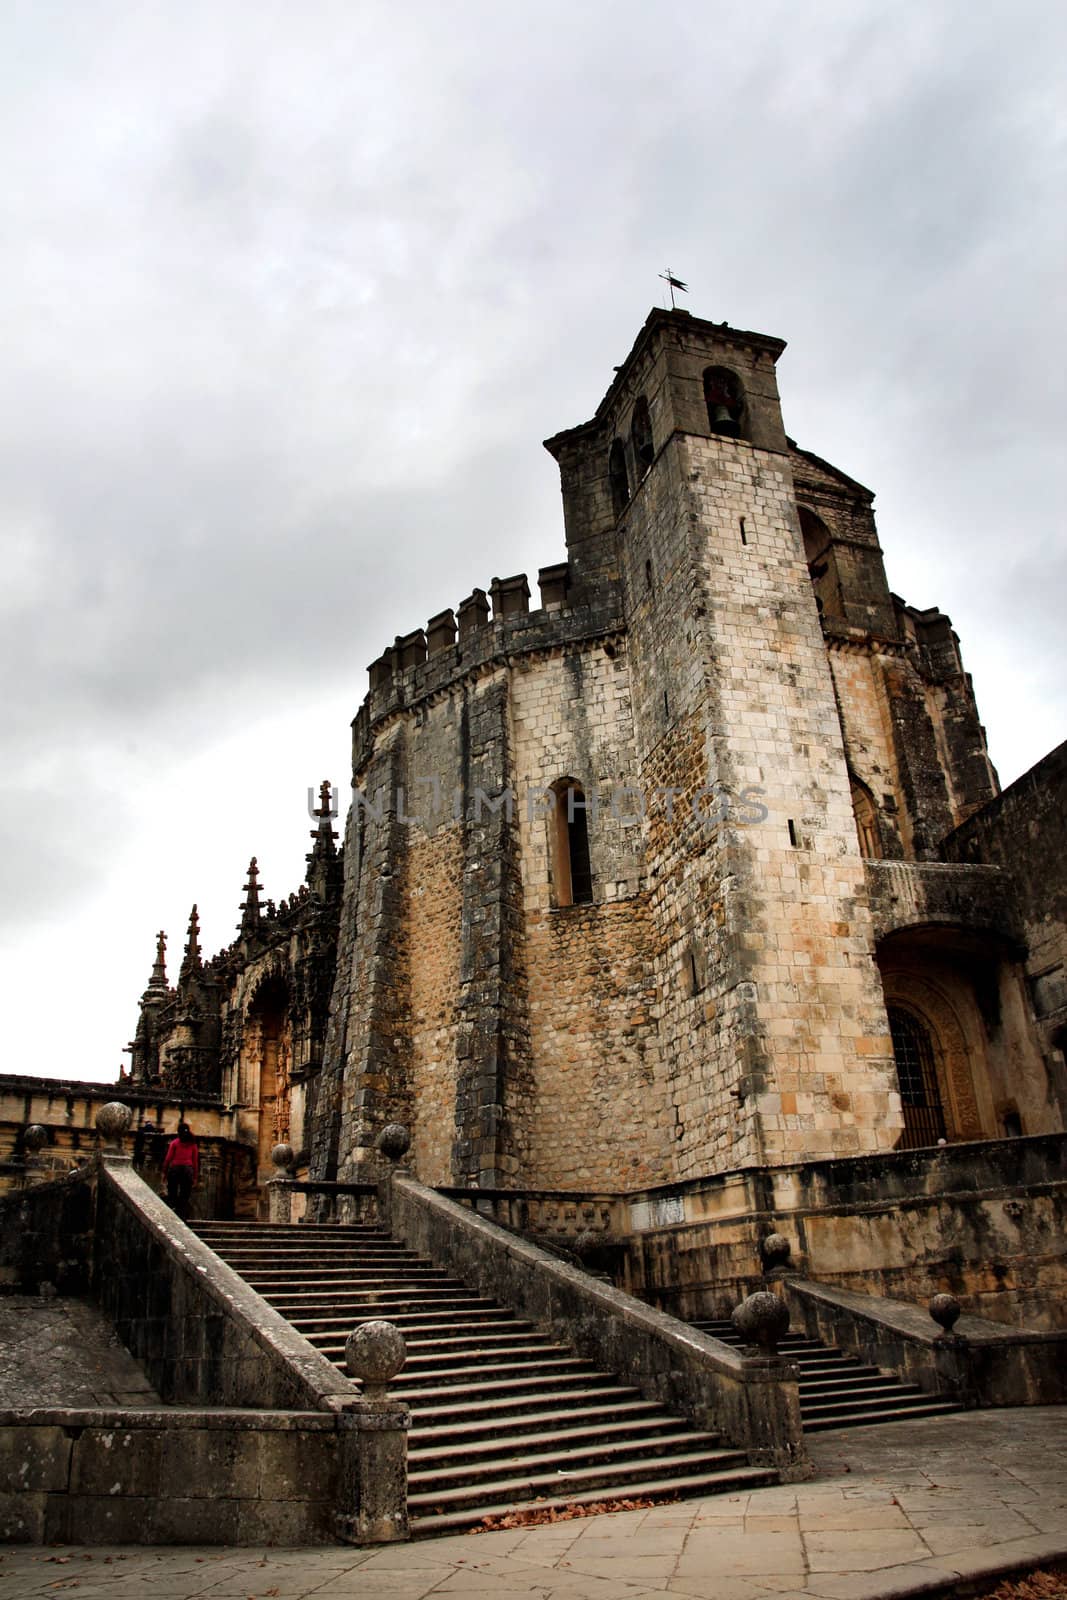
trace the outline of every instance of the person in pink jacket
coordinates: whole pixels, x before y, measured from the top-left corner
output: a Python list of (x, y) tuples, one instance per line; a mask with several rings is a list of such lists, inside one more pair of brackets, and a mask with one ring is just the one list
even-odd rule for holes
[(163, 1172), (167, 1182), (167, 1200), (179, 1217), (184, 1220), (188, 1217), (190, 1196), (199, 1174), (199, 1153), (197, 1143), (188, 1124), (183, 1121), (179, 1123), (177, 1138), (172, 1140), (167, 1150), (163, 1165)]

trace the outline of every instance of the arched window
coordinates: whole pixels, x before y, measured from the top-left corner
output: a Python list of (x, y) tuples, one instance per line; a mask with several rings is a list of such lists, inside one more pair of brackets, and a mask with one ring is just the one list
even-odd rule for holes
[(645, 396), (641, 394), (635, 403), (631, 423), (631, 439), (638, 477), (642, 478), (652, 465), (654, 458), (654, 444), (648, 402)]
[(918, 1148), (935, 1145), (946, 1135), (944, 1115), (937, 1076), (934, 1040), (926, 1024), (914, 1013), (898, 1006), (889, 1006), (888, 1014), (905, 1125), (899, 1148)]
[(814, 590), (820, 614), (829, 617), (840, 617), (844, 615), (844, 605), (831, 533), (819, 516), (805, 506), (798, 506), (798, 514), (803, 538), (805, 558)]
[(553, 882), (557, 907), (592, 903), (593, 892), (588, 830), (588, 804), (582, 787), (573, 779), (565, 778), (552, 785), (555, 798), (554, 814)]
[(713, 367), (705, 370), (702, 379), (710, 432), (736, 438), (743, 436), (745, 404), (743, 391), (740, 381), (734, 373), (724, 368)]
[(861, 854), (865, 859), (880, 860), (883, 854), (877, 810), (870, 790), (853, 776), (850, 780), (853, 809)]
[(805, 558), (810, 568), (826, 555), (831, 539), (829, 531), (822, 519), (806, 506), (800, 505), (797, 509), (803, 537)]
[(624, 445), (618, 437), (613, 443), (609, 455), (609, 479), (612, 498), (613, 511), (616, 521), (625, 509), (630, 499), (630, 493)]

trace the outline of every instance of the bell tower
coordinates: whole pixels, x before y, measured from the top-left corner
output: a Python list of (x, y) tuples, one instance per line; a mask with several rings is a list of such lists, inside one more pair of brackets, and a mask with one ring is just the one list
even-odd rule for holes
[(572, 585), (585, 604), (619, 608), (626, 621), (637, 762), (644, 799), (645, 868), (657, 933), (659, 1071), (673, 1108), (677, 1174), (893, 1148), (901, 1116), (836, 700), (802, 539), (775, 375), (784, 341), (671, 311), (653, 311), (592, 420), (546, 441), (561, 470)]

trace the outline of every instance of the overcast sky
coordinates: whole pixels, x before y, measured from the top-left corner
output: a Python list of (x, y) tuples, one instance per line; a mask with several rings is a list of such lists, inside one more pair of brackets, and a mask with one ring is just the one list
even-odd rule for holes
[(789, 434), (873, 488), (891, 586), (914, 605), (940, 605), (955, 622), (1004, 783), (1067, 735), (1062, 640), (1067, 571), (1063, 516), (1063, 84), (1067, 15), (1046, 2), (685, 5), (330, 0), (181, 0), (8, 0), (0, 12), (0, 323), (0, 513), (3, 680), (0, 833), (4, 1055), (0, 1071), (114, 1079), (163, 926), (176, 976), (190, 902), (198, 899), (209, 952), (232, 939), (249, 854), (258, 853), (266, 893), (280, 899), (303, 877), (307, 787), (348, 778), (348, 724), (365, 691), (365, 668), (386, 644), (480, 584), (563, 557), (557, 471), (539, 441), (590, 416), (661, 289), (665, 265), (690, 282), (693, 313), (787, 338), (778, 376)]

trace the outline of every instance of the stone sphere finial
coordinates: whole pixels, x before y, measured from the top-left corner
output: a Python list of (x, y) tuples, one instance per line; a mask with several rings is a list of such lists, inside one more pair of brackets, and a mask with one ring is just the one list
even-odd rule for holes
[(760, 1250), (765, 1270), (769, 1271), (787, 1267), (791, 1253), (791, 1241), (781, 1233), (773, 1232), (763, 1238), (760, 1245)]
[(289, 1174), (295, 1165), (295, 1152), (289, 1143), (282, 1142), (277, 1144), (272, 1148), (270, 1158), (274, 1166), (283, 1174)]
[(760, 1291), (750, 1295), (735, 1308), (732, 1315), (733, 1326), (747, 1344), (757, 1346), (764, 1355), (773, 1356), (777, 1354), (779, 1341), (789, 1332), (790, 1316), (788, 1308), (779, 1297), (768, 1291)]
[(33, 1124), (26, 1127), (22, 1140), (24, 1149), (32, 1155), (36, 1155), (48, 1142), (47, 1130), (41, 1125)]
[(348, 1336), (345, 1346), (345, 1362), (348, 1373), (362, 1382), (364, 1392), (368, 1397), (384, 1393), (386, 1386), (403, 1367), (407, 1355), (406, 1344), (400, 1329), (386, 1320), (371, 1320), (361, 1324)]
[(375, 1144), (379, 1152), (392, 1162), (399, 1162), (410, 1148), (411, 1138), (409, 1131), (404, 1125), (397, 1123), (389, 1123), (381, 1131)]
[(115, 1147), (121, 1149), (122, 1139), (132, 1122), (133, 1113), (130, 1107), (121, 1102), (115, 1101), (107, 1103), (100, 1108), (96, 1116), (96, 1127), (102, 1138), (114, 1144)]
[(953, 1295), (946, 1293), (938, 1293), (931, 1298), (928, 1304), (929, 1315), (941, 1328), (944, 1334), (950, 1335), (962, 1311), (961, 1303)]

